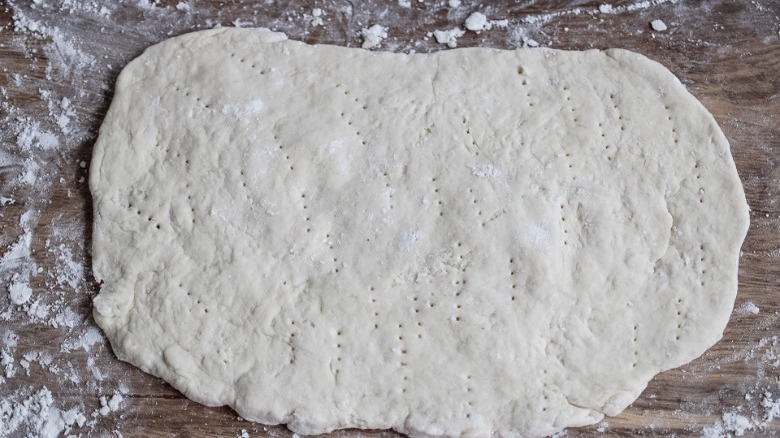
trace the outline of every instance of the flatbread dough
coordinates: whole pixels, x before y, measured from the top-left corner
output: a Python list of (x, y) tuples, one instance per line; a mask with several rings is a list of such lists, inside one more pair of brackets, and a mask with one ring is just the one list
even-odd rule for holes
[(466, 49), (409, 55), (302, 44), (265, 29), (220, 29), (183, 35), (152, 47), (123, 70), (94, 151), (89, 181), (95, 204), (94, 275), (103, 285), (95, 301), (95, 316), (120, 358), (164, 379), (200, 404), (232, 406), (242, 417), (268, 424), (286, 423), (296, 433), (313, 434), (340, 428), (391, 428), (416, 436), (540, 436), (568, 427), (592, 424), (629, 406), (655, 374), (695, 359), (721, 337), (736, 296), (738, 253), (748, 225), (748, 209), (727, 142), (713, 118), (668, 70), (638, 54), (622, 50), (588, 51)]

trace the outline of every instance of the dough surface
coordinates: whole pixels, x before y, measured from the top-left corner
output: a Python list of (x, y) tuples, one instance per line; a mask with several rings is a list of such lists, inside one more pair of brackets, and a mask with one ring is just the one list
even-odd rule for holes
[(748, 226), (748, 209), (727, 141), (712, 117), (666, 68), (636, 53), (620, 50), (588, 51), (461, 49), (429, 54), (404, 55), (301, 43), (264, 29), (220, 29), (183, 35), (152, 47), (123, 70), (94, 150), (89, 180), (95, 208), (93, 263), (95, 279), (103, 283), (93, 313), (120, 358), (169, 382), (193, 400), (209, 405), (230, 405), (244, 418), (269, 424), (286, 423), (296, 433), (313, 434), (347, 427), (393, 429), (416, 436), (541, 436), (617, 414), (637, 398), (655, 373), (692, 361), (720, 338), (736, 297), (738, 253)]

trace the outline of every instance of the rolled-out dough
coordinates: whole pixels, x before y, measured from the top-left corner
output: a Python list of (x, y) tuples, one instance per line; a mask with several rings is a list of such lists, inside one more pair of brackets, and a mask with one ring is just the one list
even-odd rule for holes
[(713, 118), (668, 70), (638, 54), (622, 50), (590, 51), (460, 49), (432, 54), (404, 55), (299, 43), (265, 29), (220, 29), (183, 35), (152, 47), (123, 70), (94, 150), (89, 181), (95, 204), (94, 275), (103, 284), (95, 302), (95, 316), (119, 357), (169, 382), (193, 400), (209, 405), (230, 405), (244, 418), (269, 424), (286, 423), (296, 433), (313, 434), (346, 427), (392, 429), (418, 436), (540, 436), (568, 427), (592, 424), (629, 406), (656, 373), (693, 360), (721, 337), (736, 296), (738, 253), (748, 225), (748, 209), (727, 142)]

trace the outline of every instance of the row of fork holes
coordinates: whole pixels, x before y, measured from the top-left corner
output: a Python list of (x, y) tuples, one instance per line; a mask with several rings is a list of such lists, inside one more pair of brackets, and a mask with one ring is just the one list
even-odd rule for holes
[[(128, 209), (133, 210), (135, 210), (137, 216), (142, 216), (144, 215), (143, 211), (134, 207), (134, 204), (130, 203), (128, 205)], [(161, 224), (156, 222), (154, 226), (156, 230), (161, 230)], [(154, 218), (150, 215), (148, 215), (147, 218), (147, 222), (148, 222), (152, 223)]]
[[(520, 83), (521, 87), (525, 87), (529, 85), (528, 79), (526, 77), (524, 68), (521, 66), (517, 68), (517, 74), (521, 76)], [(531, 94), (530, 90), (526, 89), (525, 92), (527, 98), (529, 98), (528, 101), (528, 106), (533, 108), (534, 104), (534, 103), (532, 99), (531, 98)]]
[[(248, 66), (253, 69), (259, 68), (258, 67), (256, 63), (252, 63)], [(240, 58), (238, 59), (239, 63), (245, 63), (248, 61), (244, 58)], [(259, 72), (260, 75), (264, 75), (267, 71), (261, 68)], [(238, 55), (235, 53), (231, 53), (230, 57), (234, 58)]]
[[(353, 120), (351, 116), (346, 114), (343, 110), (340, 115), (346, 122), (348, 126), (353, 126)], [(356, 97), (351, 98), (363, 111), (367, 110), (368, 106), (361, 103), (359, 98), (355, 96)], [(367, 142), (360, 130), (355, 130), (355, 135), (361, 139), (361, 145), (367, 145)], [(341, 84), (336, 84), (336, 88), (343, 89), (343, 94), (348, 97), (351, 95), (350, 91)]]

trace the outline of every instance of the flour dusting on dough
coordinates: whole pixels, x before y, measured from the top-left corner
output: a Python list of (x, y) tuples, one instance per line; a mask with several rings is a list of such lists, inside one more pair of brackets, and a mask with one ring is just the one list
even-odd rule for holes
[(259, 99), (255, 99), (244, 103), (235, 103), (225, 104), (222, 108), (222, 113), (229, 115), (244, 123), (248, 122), (249, 120), (263, 109), (264, 105), (263, 101)]

